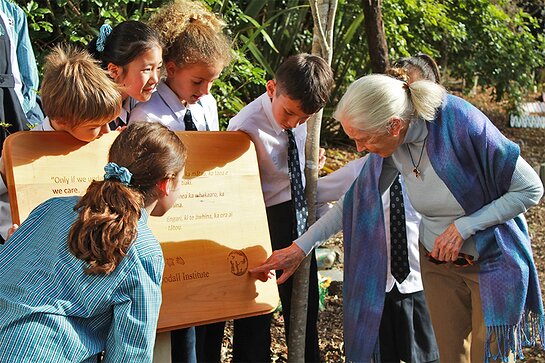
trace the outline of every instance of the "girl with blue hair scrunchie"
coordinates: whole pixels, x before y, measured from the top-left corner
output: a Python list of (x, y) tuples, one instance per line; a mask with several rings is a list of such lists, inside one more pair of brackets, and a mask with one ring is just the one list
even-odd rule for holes
[(108, 24), (103, 24), (100, 28), (98, 36), (89, 45), (88, 50), (96, 59), (100, 61), (102, 66), (120, 87), (123, 99), (123, 108), (119, 117), (110, 123), (110, 129), (115, 130), (128, 124), (131, 112), (138, 102), (145, 102), (149, 100), (159, 81), (162, 64), (162, 43), (157, 32), (142, 22), (136, 21), (124, 21), (113, 28)]
[(103, 24), (100, 29), (98, 37), (96, 41), (96, 50), (103, 53), (106, 40), (106, 38), (110, 35), (112, 31), (112, 27), (108, 24)]
[[(160, 245), (147, 225), (148, 215), (161, 216), (173, 206), (180, 192), (186, 153), (185, 147), (175, 133), (158, 123), (137, 122), (132, 124), (117, 137), (110, 149), (105, 179), (92, 182), (83, 196), (58, 197), (50, 199), (38, 206), (0, 248), (0, 302), (4, 310), (0, 317), (0, 362), (42, 362), (49, 361), (84, 362), (96, 361), (101, 354), (106, 362), (151, 362), (161, 301), (161, 284), (164, 266), (164, 259)], [(159, 154), (162, 158), (149, 158)]]
[(113, 162), (109, 162), (104, 168), (105, 172), (104, 179), (107, 180), (117, 180), (124, 185), (129, 186), (132, 177), (132, 173), (125, 167), (121, 167)]

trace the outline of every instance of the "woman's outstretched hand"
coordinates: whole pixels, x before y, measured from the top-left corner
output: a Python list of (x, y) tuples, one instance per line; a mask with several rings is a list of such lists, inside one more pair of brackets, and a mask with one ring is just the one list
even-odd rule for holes
[(292, 243), (289, 247), (274, 251), (273, 253), (262, 265), (249, 270), (250, 274), (263, 274), (275, 270), (282, 270), (283, 272), (281, 276), (277, 279), (277, 284), (281, 284), (287, 280), (296, 270), (305, 257), (305, 254), (301, 248), (294, 243)]
[(251, 277), (261, 281), (263, 282), (267, 282), (268, 280), (273, 278), (275, 275), (274, 271), (263, 272), (253, 273), (250, 269), (249, 273)]

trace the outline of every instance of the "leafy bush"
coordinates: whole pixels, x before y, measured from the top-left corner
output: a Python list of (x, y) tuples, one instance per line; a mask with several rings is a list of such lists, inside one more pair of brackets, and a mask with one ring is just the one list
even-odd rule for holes
[[(514, 108), (535, 84), (534, 72), (544, 66), (545, 40), (542, 33), (542, 27), (535, 18), (524, 12), (519, 6), (524, 6), (536, 14), (540, 14), (533, 2), (522, 0), (513, 3), (506, 0), (443, 0), (392, 0), (383, 2), (383, 15), (390, 60), (422, 52), (435, 56), (445, 77), (461, 81), (465, 92), (469, 91), (475, 84), (493, 88), (496, 99), (508, 98)], [(266, 79), (273, 77), (274, 71), (286, 56), (300, 52), (310, 52), (312, 40), (312, 18), (307, 0), (204, 0), (212, 10), (222, 15), (229, 25), (227, 31), (233, 40), (236, 54), (235, 61), (226, 68), (212, 90), (217, 99), (222, 127), (238, 110), (263, 92)], [(27, 13), (32, 38), (39, 63), (50, 47), (60, 42), (71, 42), (86, 45), (97, 33), (100, 26), (106, 21), (116, 24), (127, 19), (147, 20), (154, 9), (165, 2), (154, 0), (32, 0), (19, 2)], [(336, 84), (330, 104), (325, 109), (322, 133), (328, 138), (342, 135), (338, 124), (330, 118), (333, 107), (349, 84), (357, 78), (370, 72), (368, 50), (363, 24), (363, 13), (360, 1), (339, 0), (336, 17), (334, 52), (332, 66), (335, 72)]]
[(423, 52), (427, 53), (435, 57), (442, 68), (442, 73), (446, 76), (463, 81), (464, 90), (468, 92), (475, 84), (494, 88), (496, 100), (507, 98), (511, 101), (512, 107), (519, 103), (534, 83), (534, 71), (544, 65), (543, 53), (545, 48), (544, 36), (538, 32), (539, 26), (535, 18), (507, 1), (469, 0), (462, 2), (455, 0), (447, 0), (440, 2), (429, 0), (397, 0), (384, 3), (383, 14), (392, 58)]

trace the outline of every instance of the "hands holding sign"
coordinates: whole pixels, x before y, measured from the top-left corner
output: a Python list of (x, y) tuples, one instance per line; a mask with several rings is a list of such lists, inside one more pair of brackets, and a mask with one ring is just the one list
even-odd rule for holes
[[(266, 273), (270, 276), (272, 270), (282, 270), (283, 272), (281, 276), (277, 280), (277, 284), (281, 284), (287, 280), (296, 270), (305, 257), (303, 250), (296, 244), (292, 243), (289, 247), (274, 251), (270, 257), (260, 266), (249, 270), (250, 274), (257, 274), (262, 276)], [(263, 281), (260, 277), (261, 282)]]

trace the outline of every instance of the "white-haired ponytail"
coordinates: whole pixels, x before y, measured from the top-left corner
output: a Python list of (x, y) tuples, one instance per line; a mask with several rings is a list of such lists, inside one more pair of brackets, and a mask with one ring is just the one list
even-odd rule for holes
[(435, 117), (437, 110), (442, 103), (445, 96), (446, 91), (442, 86), (430, 81), (424, 80), (419, 80), (407, 85), (411, 100), (415, 111), (415, 115), (427, 121), (432, 121)]
[(427, 121), (432, 121), (437, 110), (443, 101), (446, 91), (442, 86), (430, 81), (422, 80), (409, 84), (405, 82), (383, 74), (374, 74), (360, 78), (351, 84), (339, 102), (333, 117), (348, 123), (355, 128), (372, 133), (385, 131), (391, 119), (395, 117), (408, 121), (415, 117), (420, 117)]

